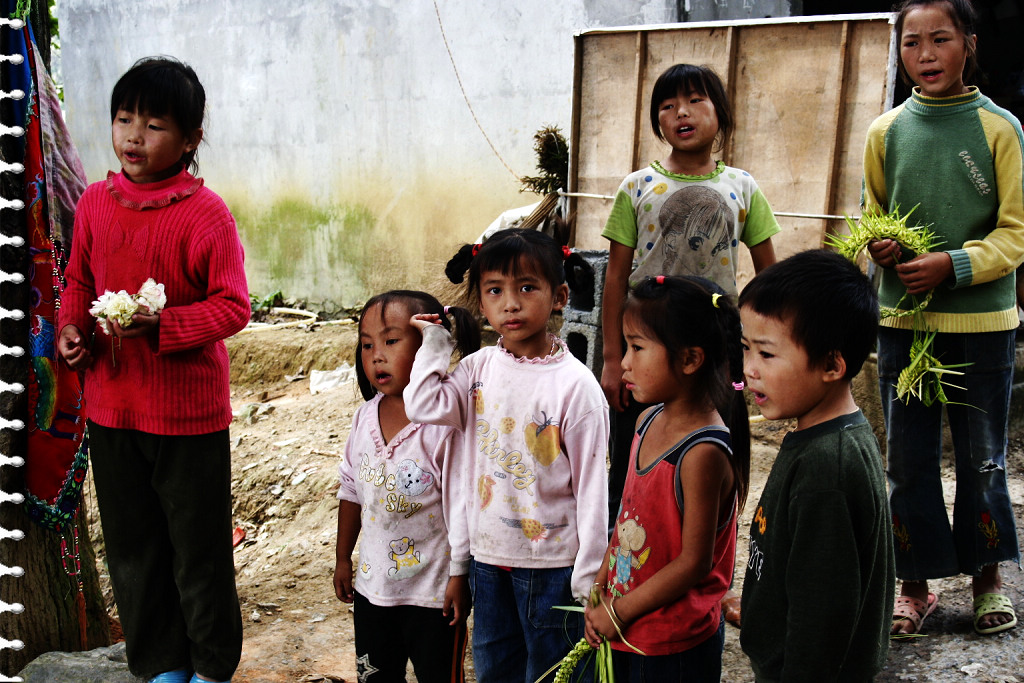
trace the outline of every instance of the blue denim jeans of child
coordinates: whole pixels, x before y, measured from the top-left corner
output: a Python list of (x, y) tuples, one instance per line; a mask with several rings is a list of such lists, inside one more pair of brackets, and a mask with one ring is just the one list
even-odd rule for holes
[[(473, 560), (471, 564), (469, 578), (473, 601), (472, 653), (477, 679), (481, 683), (532, 683), (562, 659), (583, 636), (582, 613), (553, 609), (552, 606), (569, 606), (577, 604), (572, 597), (570, 586), (572, 567), (544, 569), (502, 568)], [(591, 680), (593, 676), (593, 657), (589, 657), (577, 667), (573, 681)]]
[(725, 636), (725, 621), (723, 616), (720, 622), (719, 629), (703, 642), (688, 650), (667, 655), (645, 656), (629, 651), (613, 651), (614, 670), (617, 683), (718, 683), (721, 679), (721, 667)]
[(898, 375), (909, 363), (913, 331), (879, 328), (879, 383), (887, 431), (887, 464), (897, 577), (903, 580), (918, 581), (960, 574), (979, 575), (983, 567), (1007, 560), (1020, 561), (1014, 518), (1008, 494), (1005, 466), (1008, 412), (1014, 361), (1015, 331), (978, 333), (940, 333), (935, 336), (933, 354), (943, 364), (971, 363), (960, 369), (965, 375), (945, 375), (943, 380), (963, 388), (943, 387), (949, 402), (946, 407), (954, 447), (956, 482), (952, 528), (945, 508), (941, 483), (942, 434), (942, 404), (936, 401), (930, 408), (912, 396), (906, 405), (895, 396)]

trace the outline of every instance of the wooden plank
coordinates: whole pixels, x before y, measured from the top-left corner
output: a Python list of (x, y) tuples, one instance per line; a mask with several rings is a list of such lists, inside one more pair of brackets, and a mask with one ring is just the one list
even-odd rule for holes
[[(739, 30), (734, 26), (729, 26), (726, 36), (726, 42), (727, 66), (724, 73), (719, 75), (725, 80), (726, 91), (729, 102), (734, 102), (736, 97), (736, 87), (737, 79), (736, 75), (737, 53), (739, 43), (737, 34)], [(731, 164), (733, 153), (734, 138), (730, 137), (723, 148), (722, 159), (727, 164)]]
[[(611, 196), (627, 173), (665, 155), (669, 149), (652, 132), (647, 114), (652, 83), (669, 66), (676, 63), (708, 64), (722, 76), (736, 112), (737, 126), (731, 146), (721, 155), (729, 164), (752, 172), (776, 211), (806, 214), (855, 214), (859, 203), (861, 163), (866, 127), (882, 110), (891, 87), (889, 13), (761, 21), (713, 22), (587, 31), (578, 37), (580, 59), (574, 96), (579, 98), (579, 126), (574, 120), (571, 146), (575, 148), (572, 184), (578, 191)], [(577, 200), (577, 247), (602, 249), (608, 246), (600, 234), (612, 202), (606, 199)], [(820, 244), (824, 222), (818, 218), (779, 218), (784, 232), (776, 238), (777, 251), (783, 256)], [(740, 280), (744, 278), (746, 251), (741, 249)]]
[(644, 80), (643, 76), (647, 65), (647, 33), (639, 30), (636, 35), (636, 53), (634, 70), (636, 87), (634, 93), (634, 105), (633, 134), (631, 143), (632, 159), (632, 165), (635, 169), (641, 162), (640, 157), (640, 147), (641, 129), (646, 119), (644, 115), (646, 109), (644, 105)]
[[(569, 165), (567, 183), (567, 189), (572, 193), (579, 192), (578, 170), (579, 166), (579, 146), (582, 106), (581, 88), (583, 69), (583, 37), (577, 33), (574, 37), (573, 89), (572, 94), (571, 117), (569, 140)], [(568, 206), (568, 216), (575, 216), (578, 210), (578, 199), (570, 196)], [(571, 221), (571, 231), (568, 244), (572, 245), (576, 243), (577, 231), (577, 225), (575, 221)]]
[[(845, 142), (844, 135), (846, 131), (845, 118), (847, 95), (846, 89), (848, 82), (848, 54), (849, 22), (843, 22), (840, 41), (839, 56), (839, 70), (838, 95), (835, 101), (835, 109), (832, 116), (836, 122), (832, 138), (832, 146), (830, 150), (830, 168), (824, 209), (823, 213), (833, 215), (836, 209), (836, 196), (838, 192), (838, 185), (842, 177), (840, 166), (840, 146)], [(825, 234), (836, 229), (827, 222), (822, 222), (822, 233), (820, 237), (823, 243)]]

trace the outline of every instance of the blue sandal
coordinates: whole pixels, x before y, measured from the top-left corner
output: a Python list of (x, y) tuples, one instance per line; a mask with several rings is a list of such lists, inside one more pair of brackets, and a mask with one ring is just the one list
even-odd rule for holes
[(149, 680), (149, 683), (190, 683), (190, 672), (183, 668), (174, 670), (164, 672), (155, 676)]

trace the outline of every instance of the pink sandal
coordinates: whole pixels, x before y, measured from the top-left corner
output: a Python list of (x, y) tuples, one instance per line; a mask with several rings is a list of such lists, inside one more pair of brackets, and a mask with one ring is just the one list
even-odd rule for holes
[(929, 593), (927, 597), (927, 603), (908, 596), (898, 596), (895, 601), (893, 613), (893, 625), (904, 620), (910, 621), (913, 627), (912, 631), (908, 633), (896, 632), (890, 632), (890, 638), (903, 638), (916, 636), (920, 634), (921, 628), (925, 620), (936, 608), (938, 603), (937, 596), (933, 593)]

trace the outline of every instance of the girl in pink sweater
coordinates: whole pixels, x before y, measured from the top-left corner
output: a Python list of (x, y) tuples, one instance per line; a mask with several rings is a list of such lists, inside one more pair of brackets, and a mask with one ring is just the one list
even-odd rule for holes
[(579, 255), (559, 247), (553, 239), (537, 231), (512, 229), (497, 232), (481, 245), (465, 245), (446, 267), (449, 278), (460, 283), (468, 270), (467, 292), (501, 337), (498, 342), (466, 357), (450, 375), (451, 339), (434, 315), (412, 317), (424, 335), (404, 394), (407, 414), (414, 421), (454, 427), (465, 437), (452, 477), (465, 500), (463, 523), (449, 530), (454, 562), (472, 557), (469, 576), (474, 603), (473, 656), (478, 679), (490, 682), (532, 683), (562, 658), (583, 633), (579, 614), (551, 609), (588, 596), (607, 542), (607, 402), (593, 373), (569, 352), (564, 342), (547, 331), (549, 318), (567, 303), (569, 279), (587, 265)]
[[(196, 170), (195, 153), (203, 135), (205, 92), (193, 69), (171, 58), (146, 58), (136, 63), (115, 85), (111, 99), (111, 143), (123, 169), (88, 187), (77, 206), (74, 236), (59, 320), (58, 350), (71, 369), (83, 371), (91, 457), (113, 589), (126, 640), (129, 667), (134, 674), (164, 683), (230, 680), (241, 656), (242, 626), (234, 579), (231, 523), (228, 356), (223, 340), (248, 324), (250, 308), (241, 247), (234, 220), (223, 201), (190, 172)], [(154, 280), (137, 312), (98, 320), (89, 310), (108, 292), (136, 293), (150, 279)]]

